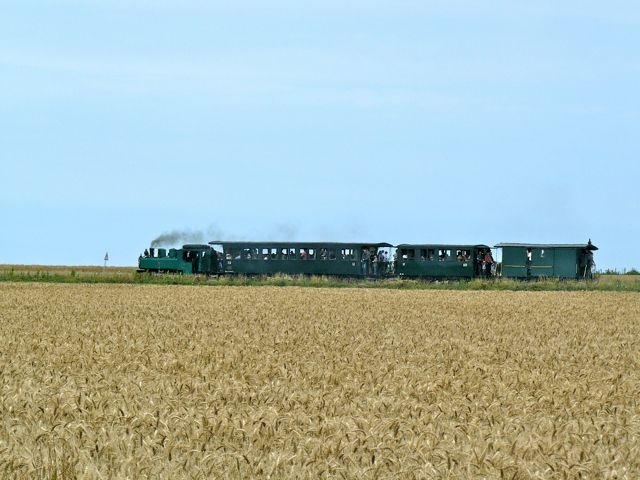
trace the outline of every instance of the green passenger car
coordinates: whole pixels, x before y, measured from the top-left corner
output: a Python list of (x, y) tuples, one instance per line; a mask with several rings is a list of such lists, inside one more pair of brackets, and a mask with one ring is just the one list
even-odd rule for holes
[(139, 256), (138, 265), (138, 270), (154, 273), (204, 274), (209, 275), (218, 273), (219, 269), (218, 254), (208, 245), (194, 244), (185, 245), (180, 249), (173, 248), (168, 250), (161, 248), (156, 249), (152, 248), (145, 250), (144, 254)]
[(587, 244), (536, 244), (514, 243), (501, 243), (495, 246), (502, 251), (501, 273), (503, 277), (523, 279), (550, 278), (573, 279), (592, 279), (595, 271), (595, 263), (593, 257), (593, 251), (599, 249), (589, 241)]
[(294, 275), (318, 275), (360, 277), (384, 277), (391, 274), (390, 250), (392, 245), (385, 243), (343, 243), (321, 242), (253, 242), (231, 241), (214, 241), (209, 244), (222, 253), (223, 274), (259, 275), (287, 274)]
[(417, 278), (450, 279), (468, 279), (483, 276), (483, 263), (485, 255), (491, 248), (486, 245), (478, 244), (472, 245), (437, 244), (402, 244), (397, 246), (396, 255), (396, 264), (395, 269), (398, 276)]

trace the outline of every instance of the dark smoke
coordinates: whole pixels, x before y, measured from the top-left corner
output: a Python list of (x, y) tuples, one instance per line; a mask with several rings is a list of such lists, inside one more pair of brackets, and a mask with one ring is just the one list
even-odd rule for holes
[(234, 235), (226, 233), (216, 226), (212, 225), (203, 230), (178, 229), (164, 232), (151, 241), (150, 247), (154, 248), (167, 247), (180, 247), (185, 244), (206, 244), (210, 241), (233, 241), (252, 240), (283, 241), (296, 241), (299, 234), (298, 227), (290, 223), (279, 223), (270, 228), (268, 231), (262, 233), (255, 231), (248, 236), (244, 235)]
[(181, 246), (184, 244), (201, 244), (208, 243), (208, 241), (215, 240), (219, 238), (223, 238), (220, 231), (214, 227), (209, 227), (206, 231), (198, 230), (174, 230), (162, 233), (152, 241), (150, 246), (153, 248), (162, 247), (168, 247)]
[(158, 247), (167, 247), (185, 244), (186, 243), (202, 243), (204, 239), (202, 233), (203, 232), (182, 231), (174, 230), (169, 232), (163, 233), (156, 238), (151, 243), (151, 247), (155, 248)]

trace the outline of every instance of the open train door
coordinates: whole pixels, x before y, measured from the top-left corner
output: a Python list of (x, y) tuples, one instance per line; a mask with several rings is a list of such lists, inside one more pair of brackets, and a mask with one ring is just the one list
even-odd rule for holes
[(578, 266), (578, 270), (577, 274), (578, 278), (588, 280), (592, 280), (594, 277), (596, 265), (594, 259), (593, 252), (599, 248), (592, 244), (591, 239), (589, 239), (587, 244), (582, 250), (580, 254)]
[[(212, 249), (212, 260), (211, 269), (218, 275), (224, 274), (226, 272), (226, 268), (227, 262), (225, 261), (224, 248), (222, 244), (214, 241), (215, 242), (208, 242)], [(229, 262), (229, 266), (231, 269), (231, 262)]]

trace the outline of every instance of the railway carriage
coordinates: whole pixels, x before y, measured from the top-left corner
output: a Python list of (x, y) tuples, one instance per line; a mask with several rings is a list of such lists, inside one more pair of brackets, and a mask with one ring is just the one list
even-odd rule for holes
[(491, 247), (481, 244), (470, 245), (450, 244), (399, 244), (396, 249), (396, 274), (405, 277), (443, 279), (469, 279), (482, 276), (482, 262), (485, 254)]
[(592, 279), (595, 269), (595, 264), (592, 252), (599, 249), (589, 240), (587, 244), (536, 244), (514, 243), (501, 243), (494, 246), (502, 251), (501, 275), (508, 278), (527, 279), (548, 278), (583, 279)]
[(392, 245), (387, 243), (345, 243), (323, 242), (270, 242), (214, 241), (209, 243), (218, 252), (221, 259), (221, 273), (248, 275), (270, 275), (278, 273), (296, 275), (322, 275), (360, 277), (385, 277), (390, 271), (389, 258)]

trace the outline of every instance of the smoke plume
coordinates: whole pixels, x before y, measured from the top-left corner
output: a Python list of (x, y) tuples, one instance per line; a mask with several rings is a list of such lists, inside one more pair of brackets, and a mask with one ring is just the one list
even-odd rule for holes
[(226, 233), (216, 226), (212, 225), (203, 230), (180, 229), (176, 229), (162, 233), (151, 241), (150, 247), (155, 248), (170, 247), (180, 247), (185, 244), (205, 244), (211, 241), (231, 241), (254, 240), (281, 241), (296, 241), (299, 234), (299, 229), (296, 225), (289, 223), (279, 223), (264, 231), (257, 230), (245, 235), (233, 234)]
[(211, 240), (215, 240), (219, 238), (224, 238), (219, 229), (210, 225), (206, 230), (174, 230), (162, 233), (154, 239), (152, 241), (150, 246), (153, 248), (182, 246), (184, 244), (204, 244)]

